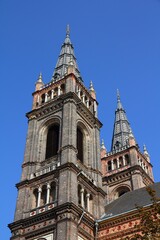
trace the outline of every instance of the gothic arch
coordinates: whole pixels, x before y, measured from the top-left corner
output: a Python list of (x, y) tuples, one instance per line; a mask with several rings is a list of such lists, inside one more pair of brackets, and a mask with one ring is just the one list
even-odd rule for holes
[(121, 185), (120, 185), (113, 189), (112, 193), (111, 191), (111, 196), (112, 200), (114, 200), (118, 198), (124, 194), (130, 191), (131, 191), (131, 189), (129, 185), (125, 184)]
[(32, 209), (37, 207), (38, 199), (38, 188), (35, 188), (33, 191), (32, 199), (32, 203), (31, 206), (32, 204)]
[[(78, 131), (82, 133), (82, 139), (79, 141), (82, 141), (82, 152), (81, 154), (83, 154), (82, 161), (81, 161), (84, 165), (88, 166), (89, 164), (89, 159), (93, 159), (88, 155), (92, 152), (92, 141), (91, 132), (88, 127), (82, 120), (78, 120), (77, 123), (77, 137), (78, 135)], [(78, 156), (79, 154), (77, 154), (77, 158), (78, 160)], [(79, 160), (81, 160), (80, 158)], [(78, 146), (77, 147), (78, 149)]]
[(58, 126), (57, 131), (58, 131), (57, 142), (58, 140), (57, 147), (57, 152), (60, 147), (61, 125), (61, 118), (59, 116), (55, 116), (53, 117), (48, 119), (39, 126), (38, 133), (39, 131), (38, 140), (38, 160), (41, 162), (48, 158), (48, 156), (53, 155), (53, 156), (56, 154), (51, 154), (47, 156), (46, 152), (47, 150), (47, 143), (48, 133), (49, 129), (53, 126)]

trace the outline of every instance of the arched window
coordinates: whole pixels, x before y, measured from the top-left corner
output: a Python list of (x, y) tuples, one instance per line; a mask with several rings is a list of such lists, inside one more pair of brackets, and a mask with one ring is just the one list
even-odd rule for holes
[(77, 150), (78, 152), (77, 157), (83, 164), (83, 135), (82, 131), (78, 128), (77, 129)]
[(108, 161), (108, 169), (106, 170), (111, 171), (112, 170), (111, 165), (111, 161)]
[(114, 170), (117, 169), (117, 159), (114, 159), (113, 162), (113, 166)]
[(45, 101), (45, 95), (44, 93), (41, 97), (41, 103), (43, 104)]
[(36, 208), (38, 204), (38, 189), (34, 189), (33, 194), (32, 208)]
[(56, 199), (56, 183), (54, 182), (51, 183), (50, 196), (50, 202), (54, 202)]
[(78, 185), (78, 204), (81, 205), (81, 187), (82, 186)]
[(125, 161), (126, 165), (129, 165), (130, 163), (129, 155), (127, 153), (125, 156)]
[(48, 130), (47, 138), (46, 151), (46, 159), (47, 159), (53, 156), (57, 155), (58, 148), (59, 138), (59, 126), (57, 125), (52, 125)]
[(114, 193), (114, 200), (118, 198), (124, 194), (130, 191), (130, 189), (126, 186), (122, 186), (117, 189), (116, 190)]
[(119, 197), (128, 192), (129, 192), (129, 189), (127, 187), (123, 187), (125, 188), (119, 189), (118, 193), (118, 197)]
[(121, 157), (119, 157), (119, 166), (120, 168), (123, 167), (123, 158)]
[(46, 204), (47, 196), (47, 190), (46, 186), (43, 186), (42, 188), (41, 197), (41, 201), (40, 205), (42, 206)]

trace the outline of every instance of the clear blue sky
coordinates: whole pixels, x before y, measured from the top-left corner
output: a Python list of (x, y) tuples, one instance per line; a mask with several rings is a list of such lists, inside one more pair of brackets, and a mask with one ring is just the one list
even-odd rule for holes
[(160, 93), (160, 0), (83, 0), (79, 1), (71, 0), (13, 0), (0, 0), (0, 67), (1, 89), (1, 170), (0, 178), (1, 186), (0, 211), (0, 239), (9, 240), (10, 232), (7, 228), (7, 224), (13, 221), (17, 192), (14, 186), (20, 180), (27, 128), (27, 120), (24, 114), (31, 110), (32, 100), (31, 94), (34, 90), (34, 85), (40, 72), (42, 72), (45, 84), (50, 81), (65, 35), (66, 25), (70, 23), (71, 33), (71, 39), (74, 46), (78, 64), (86, 86), (90, 86), (88, 82), (93, 81), (99, 103), (99, 117), (103, 124), (100, 138), (104, 138), (107, 149), (110, 150), (113, 127), (114, 113), (116, 106), (116, 89), (120, 89), (121, 99), (137, 141), (140, 147), (145, 143), (151, 156), (155, 181), (160, 181)]

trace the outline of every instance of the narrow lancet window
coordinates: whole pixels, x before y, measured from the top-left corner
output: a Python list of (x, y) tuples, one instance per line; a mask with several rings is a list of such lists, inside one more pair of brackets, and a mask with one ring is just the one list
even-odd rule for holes
[(47, 138), (46, 151), (46, 159), (47, 159), (53, 156), (57, 155), (58, 150), (59, 136), (59, 127), (58, 125), (55, 125), (51, 126), (48, 130)]
[(78, 153), (77, 156), (78, 160), (80, 160), (83, 164), (83, 135), (82, 131), (78, 128), (77, 129), (77, 149)]

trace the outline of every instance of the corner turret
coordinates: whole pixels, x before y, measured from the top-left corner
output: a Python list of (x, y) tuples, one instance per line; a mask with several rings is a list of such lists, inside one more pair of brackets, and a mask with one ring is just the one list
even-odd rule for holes
[(36, 83), (35, 86), (35, 91), (37, 91), (41, 89), (41, 88), (44, 84), (42, 78), (42, 73), (40, 73)]

